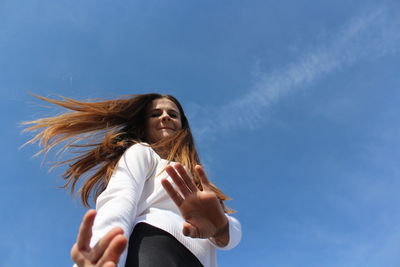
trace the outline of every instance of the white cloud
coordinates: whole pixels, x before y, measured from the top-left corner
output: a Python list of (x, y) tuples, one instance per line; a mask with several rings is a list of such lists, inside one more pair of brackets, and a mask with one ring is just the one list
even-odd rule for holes
[[(400, 49), (399, 45), (400, 41), (400, 19), (392, 14), (388, 7), (379, 7), (354, 18), (348, 23), (332, 38), (324, 43), (316, 45), (314, 49), (295, 62), (280, 70), (272, 73), (258, 73), (253, 86), (246, 94), (221, 107), (208, 107), (196, 112), (199, 116), (195, 116), (195, 131), (201, 139), (235, 129), (250, 128), (255, 128), (265, 123), (268, 119), (265, 115), (267, 110), (287, 95), (303, 88), (328, 74), (363, 60), (373, 60), (392, 53), (397, 53)], [(216, 115), (210, 118), (210, 114)]]

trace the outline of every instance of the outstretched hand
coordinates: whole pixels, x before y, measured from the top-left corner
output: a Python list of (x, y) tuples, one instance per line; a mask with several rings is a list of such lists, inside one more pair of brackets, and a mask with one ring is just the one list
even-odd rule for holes
[(84, 217), (81, 224), (76, 242), (71, 249), (71, 257), (78, 267), (116, 267), (120, 257), (127, 244), (127, 240), (123, 235), (123, 230), (117, 227), (112, 229), (102, 238), (99, 241), (93, 248), (89, 246), (92, 235), (92, 227), (96, 214), (96, 210), (89, 210)]
[(172, 166), (170, 165), (166, 167), (166, 171), (175, 183), (179, 191), (179, 193), (166, 178), (161, 181), (162, 185), (179, 209), (185, 221), (183, 227), (183, 235), (195, 238), (209, 238), (220, 246), (224, 246), (229, 242), (228, 220), (221, 204), (215, 193), (211, 189), (207, 176), (203, 168), (199, 165), (195, 166), (195, 171), (199, 178), (202, 186), (202, 191), (197, 187), (190, 176), (185, 169), (179, 162)]

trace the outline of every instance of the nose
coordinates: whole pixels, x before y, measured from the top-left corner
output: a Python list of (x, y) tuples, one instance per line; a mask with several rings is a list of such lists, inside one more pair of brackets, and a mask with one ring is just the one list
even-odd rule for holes
[(167, 112), (163, 112), (162, 116), (161, 117), (162, 122), (163, 121), (167, 121), (171, 120), (171, 118)]

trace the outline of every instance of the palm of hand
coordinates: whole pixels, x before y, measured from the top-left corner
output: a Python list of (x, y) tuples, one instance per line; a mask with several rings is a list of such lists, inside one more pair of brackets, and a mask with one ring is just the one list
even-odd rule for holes
[(224, 222), (224, 213), (217, 197), (214, 192), (202, 191), (198, 191), (186, 197), (182, 203), (179, 207), (180, 212), (185, 220), (184, 228), (183, 230), (185, 235), (194, 236), (200, 238), (206, 238), (214, 236), (219, 228)]
[(200, 179), (203, 190), (199, 190), (195, 185), (193, 181), (181, 164), (176, 164), (175, 168), (171, 166), (167, 166), (166, 170), (180, 191), (179, 193), (170, 183), (167, 179), (162, 179), (162, 185), (179, 209), (185, 221), (183, 228), (183, 234), (195, 238), (209, 238), (215, 236), (219, 230), (223, 228), (227, 224), (227, 220), (220, 202), (214, 192), (210, 189), (209, 182), (203, 169), (199, 166), (195, 169)]

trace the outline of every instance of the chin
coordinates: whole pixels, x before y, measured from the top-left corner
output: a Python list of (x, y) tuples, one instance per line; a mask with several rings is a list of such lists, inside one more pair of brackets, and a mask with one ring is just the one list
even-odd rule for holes
[(165, 138), (170, 137), (174, 134), (164, 134), (164, 136), (163, 134), (161, 138)]

